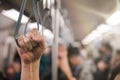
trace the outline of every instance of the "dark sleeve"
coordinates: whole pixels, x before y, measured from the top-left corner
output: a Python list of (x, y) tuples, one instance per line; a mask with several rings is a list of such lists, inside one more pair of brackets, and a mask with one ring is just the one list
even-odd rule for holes
[(114, 79), (117, 75), (118, 74), (120, 73), (120, 65), (118, 66), (111, 71), (111, 75), (110, 80), (114, 80)]

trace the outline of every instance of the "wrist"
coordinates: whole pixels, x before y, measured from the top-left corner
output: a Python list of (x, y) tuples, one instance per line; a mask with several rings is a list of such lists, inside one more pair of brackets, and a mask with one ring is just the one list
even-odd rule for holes
[(22, 66), (22, 69), (30, 69), (30, 64), (27, 64), (23, 62), (21, 62)]
[(39, 80), (39, 69), (40, 63), (40, 59), (36, 61), (31, 63), (30, 66), (30, 70), (31, 80)]
[[(29, 78), (29, 80), (39, 80), (39, 66), (40, 66), (40, 60), (35, 61), (28, 64), (27, 64), (26, 63), (22, 62), (22, 76), (27, 75), (25, 77), (22, 77), (22, 80), (28, 80), (27, 78)], [(26, 78), (27, 77), (27, 78)]]
[(30, 66), (33, 67), (37, 66), (38, 67), (39, 67), (40, 59), (39, 59), (35, 61), (30, 63), (26, 63), (23, 61), (21, 61), (22, 65), (22, 68), (29, 68), (30, 70)]
[(37, 60), (37, 61), (30, 63), (30, 68), (32, 72), (39, 71), (40, 61), (41, 60)]

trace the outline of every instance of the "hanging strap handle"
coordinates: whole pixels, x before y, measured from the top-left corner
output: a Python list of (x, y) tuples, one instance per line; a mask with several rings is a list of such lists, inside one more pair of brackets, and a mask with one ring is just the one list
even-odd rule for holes
[(32, 8), (30, 15), (29, 14), (29, 19), (26, 24), (25, 27), (24, 32), (24, 36), (26, 34), (28, 25), (31, 20), (31, 18), (33, 14), (33, 10)]
[(45, 27), (45, 23), (47, 19), (47, 18), (50, 14), (49, 9), (45, 9), (46, 12), (44, 16), (43, 15), (43, 20), (41, 15), (40, 12), (40, 8), (39, 4), (40, 0), (37, 0), (37, 9), (39, 20), (41, 21), (42, 31), (41, 29), (42, 33), (42, 36), (44, 36), (44, 32), (43, 34)]
[(42, 31), (41, 29), (42, 33), (42, 37), (44, 35), (43, 32), (43, 28), (44, 30), (42, 23), (42, 17), (40, 13), (40, 8), (39, 3), (40, 5), (40, 0), (37, 0), (37, 10), (39, 19), (41, 22), (41, 27)]
[(18, 43), (17, 38), (20, 26), (22, 18), (22, 16), (24, 12), (27, 0), (26, 2), (26, 0), (22, 0), (22, 4), (20, 10), (20, 12), (18, 20), (16, 24), (16, 27), (14, 35), (15, 40), (17, 45), (20, 47)]
[(37, 0), (32, 0), (33, 6), (33, 10), (35, 18), (37, 22), (37, 27), (39, 31), (39, 26), (40, 20), (38, 15), (37, 6)]

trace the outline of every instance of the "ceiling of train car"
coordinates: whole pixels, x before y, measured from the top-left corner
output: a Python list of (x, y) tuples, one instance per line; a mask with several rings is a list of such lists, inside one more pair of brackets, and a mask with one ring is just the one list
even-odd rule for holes
[(69, 16), (71, 20), (72, 27), (74, 31), (75, 38), (78, 40), (83, 38), (94, 29), (100, 24), (104, 22), (106, 18), (112, 14), (117, 8), (118, 4), (117, 1), (119, 0), (62, 0), (62, 3), (65, 8), (67, 8), (68, 12), (69, 12)]
[[(69, 14), (68, 14), (71, 21), (71, 26), (72, 26), (75, 37), (76, 40), (80, 40), (82, 39), (94, 29), (101, 23), (103, 23), (108, 16), (109, 16), (117, 9), (118, 5), (118, 0), (61, 0), (62, 2), (62, 7), (67, 9)], [(2, 1), (7, 1), (8, 3), (9, 5), (9, 3), (13, 5), (11, 6), (17, 9), (20, 7), (21, 1), (22, 0), (4, 0)], [(31, 2), (30, 2), (28, 3), (27, 4), (26, 13), (27, 15), (30, 11), (31, 6)]]
[[(1, 14), (0, 15), (0, 30), (7, 29), (5, 28), (10, 29), (12, 26), (13, 28), (13, 26), (15, 23), (16, 22), (12, 20), (5, 16)], [(8, 28), (8, 26), (9, 26), (9, 27)]]

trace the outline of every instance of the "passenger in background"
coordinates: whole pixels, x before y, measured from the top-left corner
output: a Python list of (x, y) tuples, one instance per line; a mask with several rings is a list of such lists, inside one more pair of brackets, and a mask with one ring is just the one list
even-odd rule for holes
[(5, 71), (6, 76), (6, 80), (16, 80), (15, 75), (15, 71), (13, 65), (12, 64), (6, 68)]
[(68, 56), (71, 68), (73, 76), (78, 80), (80, 76), (81, 71), (83, 66), (82, 63), (83, 65), (83, 59), (80, 55), (79, 52), (79, 48), (70, 46), (68, 49)]
[(3, 80), (20, 80), (21, 67), (19, 62), (13, 62), (12, 64), (7, 67), (6, 66), (5, 73), (5, 79)]
[[(111, 71), (110, 80), (115, 80), (115, 78), (119, 73), (120, 75), (120, 50), (117, 50), (114, 57), (113, 58), (111, 62)], [(119, 78), (119, 80), (120, 80), (120, 79)]]
[(96, 68), (95, 64), (94, 63), (94, 58), (93, 60), (94, 56), (92, 53), (92, 51), (88, 51), (86, 57), (87, 58), (83, 58), (83, 61), (81, 73), (79, 79), (80, 80), (93, 80), (93, 72), (95, 72)]
[(68, 55), (67, 57), (68, 54), (67, 47), (64, 43), (60, 43), (59, 45), (58, 52), (58, 58), (59, 56), (58, 63), (58, 79), (61, 80), (76, 80), (76, 78), (74, 78), (74, 75), (73, 77), (72, 73), (70, 69), (70, 66), (68, 60)]
[(99, 51), (101, 55), (100, 57), (95, 60), (95, 61), (97, 68), (97, 69), (94, 74), (94, 80), (108, 80), (108, 78), (110, 67), (110, 63), (113, 49), (112, 48), (110, 44), (108, 43), (102, 43), (102, 45), (100, 49), (99, 50)]
[[(62, 41), (60, 39), (58, 49), (58, 80), (76, 80), (73, 76), (71, 70), (70, 71), (70, 66), (68, 60), (68, 56), (67, 58), (68, 53), (66, 44)], [(42, 55), (40, 63), (41, 64), (40, 67), (40, 74), (41, 72), (40, 76), (40, 80), (52, 80), (52, 61), (51, 57), (52, 53), (51, 48), (47, 48), (44, 53), (44, 55)]]
[[(93, 58), (93, 56), (91, 52), (87, 52), (87, 51), (84, 45), (81, 45), (81, 46), (77, 44), (73, 44), (72, 46), (69, 46), (68, 51), (68, 56), (72, 71), (74, 78), (75, 76), (77, 80), (93, 80), (93, 73), (95, 70), (95, 65), (93, 61), (94, 61)], [(74, 46), (76, 47), (73, 47)]]
[(83, 45), (82, 42), (79, 48), (80, 55), (85, 59), (87, 58), (87, 51), (85, 49), (85, 45)]

